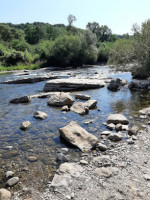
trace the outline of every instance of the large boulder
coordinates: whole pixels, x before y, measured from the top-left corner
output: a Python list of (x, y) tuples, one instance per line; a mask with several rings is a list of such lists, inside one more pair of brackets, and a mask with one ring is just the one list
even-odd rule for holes
[(109, 124), (111, 123), (116, 124), (120, 124), (118, 123), (122, 124), (126, 124), (125, 125), (129, 123), (129, 122), (126, 117), (121, 114), (111, 114), (108, 116), (107, 123)]
[(146, 108), (142, 110), (139, 111), (140, 114), (146, 115), (150, 116), (150, 107)]
[(107, 88), (112, 91), (116, 91), (120, 89), (121, 86), (127, 85), (128, 82), (125, 80), (123, 80), (119, 78), (111, 80)]
[(139, 80), (133, 79), (129, 85), (129, 89), (132, 90), (145, 89), (149, 89), (150, 83), (150, 79), (149, 78), (146, 80)]
[(62, 107), (60, 106), (66, 106), (64, 105), (70, 106), (74, 103), (74, 99), (67, 93), (61, 92), (57, 92), (52, 94), (51, 95), (49, 101), (46, 103), (50, 106), (58, 106)]
[(31, 97), (29, 96), (22, 96), (24, 97), (17, 98), (10, 100), (10, 103), (18, 104), (19, 103), (29, 103), (31, 101)]
[(9, 191), (5, 189), (0, 189), (0, 200), (11, 200), (11, 195), (10, 191)]
[(67, 91), (80, 90), (84, 90), (98, 88), (104, 87), (106, 84), (103, 80), (91, 79), (84, 79), (74, 78), (71, 78), (67, 79), (57, 79), (48, 81), (45, 85), (43, 90), (45, 91), (43, 92), (58, 91)]
[(94, 147), (95, 147), (98, 141), (98, 138), (93, 135), (89, 133), (75, 122), (73, 121), (68, 124), (68, 125), (64, 127), (59, 129), (60, 135), (63, 138), (69, 143), (79, 148), (80, 150), (84, 151), (88, 151)]

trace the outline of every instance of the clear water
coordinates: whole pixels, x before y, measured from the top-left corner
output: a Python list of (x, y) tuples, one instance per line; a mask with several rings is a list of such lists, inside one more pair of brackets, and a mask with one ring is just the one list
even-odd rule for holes
[[(47, 106), (48, 99), (33, 98), (30, 104), (10, 104), (9, 101), (14, 98), (26, 95), (39, 94), (43, 89), (46, 81), (32, 84), (13, 84), (9, 85), (5, 84), (0, 84), (0, 184), (3, 185), (4, 181), (4, 172), (11, 170), (21, 177), (21, 181), (25, 184), (35, 185), (40, 188), (51, 179), (58, 165), (56, 158), (58, 153), (58, 150), (67, 146), (60, 141), (59, 132), (59, 128), (67, 125), (70, 121), (74, 120), (85, 129), (96, 136), (101, 140), (101, 132), (107, 128), (102, 124), (107, 121), (107, 118), (110, 113), (121, 113), (128, 117), (138, 115), (139, 110), (148, 106), (150, 102), (150, 93), (145, 91), (132, 92), (126, 87), (117, 92), (110, 92), (106, 87), (99, 89), (88, 90), (80, 92), (70, 92), (73, 97), (77, 93), (81, 93), (90, 95), (91, 99), (95, 99), (98, 101), (97, 108), (101, 109), (100, 113), (97, 109), (91, 110), (88, 115), (81, 116), (72, 112), (62, 113), (61, 108), (56, 108)], [(96, 72), (101, 76), (108, 76), (116, 78), (119, 77), (127, 80), (130, 82), (132, 77), (130, 73), (113, 72), (112, 70), (107, 67), (95, 66), (90, 68), (79, 68), (72, 70), (57, 71), (53, 70), (53, 74), (62, 77), (67, 77), (68, 73), (71, 73), (78, 77), (94, 77)], [(80, 159), (81, 152), (77, 149), (69, 147), (69, 151), (67, 155), (70, 161)], [(34, 112), (38, 110), (43, 111), (47, 113), (49, 117), (44, 120), (38, 120), (33, 117)], [(28, 120), (31, 122), (31, 127), (25, 132), (19, 129), (21, 122)], [(13, 74), (6, 74), (0, 76), (0, 82), (17, 77)], [(33, 155), (38, 156), (38, 161), (31, 163), (28, 160), (28, 156)], [(135, 117), (130, 121), (130, 125), (136, 123), (139, 125), (143, 122)], [(95, 121), (87, 126), (83, 123), (90, 119)], [(51, 72), (43, 70), (35, 73), (47, 73)], [(5, 149), (8, 146), (13, 146), (12, 150)], [(29, 169), (25, 171), (25, 167)]]

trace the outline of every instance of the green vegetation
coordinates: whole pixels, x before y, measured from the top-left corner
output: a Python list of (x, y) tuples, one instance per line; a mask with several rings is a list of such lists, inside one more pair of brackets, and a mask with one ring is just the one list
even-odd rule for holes
[(133, 27), (134, 34), (133, 37), (130, 37), (126, 36), (126, 39), (118, 40), (115, 43), (110, 55), (109, 59), (109, 63), (117, 64), (119, 65), (123, 65), (130, 64), (130, 63), (134, 64), (131, 70), (134, 77), (139, 78), (145, 78), (150, 76), (150, 20), (147, 20), (147, 21), (143, 23), (141, 27), (135, 24)]
[(30, 24), (31, 23), (21, 24), (16, 25), (9, 23), (6, 24), (2, 23), (0, 25), (0, 66), (0, 70), (4, 70), (30, 68), (34, 68), (34, 66), (40, 66), (40, 64), (44, 62), (46, 66), (77, 66), (85, 64), (93, 64), (97, 62), (107, 61), (108, 59), (110, 48), (109, 42), (112, 43), (112, 41), (116, 40), (116, 36), (112, 35), (111, 30), (106, 26), (100, 26), (97, 22), (88, 23), (86, 30), (76, 28), (72, 25), (76, 20), (75, 16), (69, 14), (68, 19), (68, 26), (61, 24), (55, 25), (51, 25), (47, 23), (43, 23), (37, 22)]
[(31, 24), (30, 23), (14, 25), (15, 24), (0, 24), (0, 70), (29, 69), (35, 69), (42, 66), (43, 62), (47, 66), (58, 66), (62, 67), (71, 66), (80, 66), (84, 64), (94, 64), (98, 62), (108, 62), (112, 64), (125, 65), (130, 63), (134, 63), (135, 67), (133, 67), (132, 71), (135, 76), (145, 77), (150, 76), (150, 19), (143, 23), (141, 27), (134, 25), (133, 30), (135, 35), (131, 36), (127, 34), (121, 35), (115, 35), (107, 25), (100, 25), (96, 22), (88, 23), (85, 30), (74, 27), (73, 24), (76, 20), (76, 16), (70, 15), (68, 17), (68, 27), (62, 24), (52, 25), (45, 23), (35, 22)]

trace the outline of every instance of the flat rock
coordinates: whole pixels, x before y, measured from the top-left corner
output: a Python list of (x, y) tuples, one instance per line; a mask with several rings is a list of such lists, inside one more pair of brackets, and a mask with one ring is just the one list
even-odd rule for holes
[(41, 111), (36, 111), (34, 114), (34, 118), (40, 119), (43, 120), (47, 118), (49, 116), (47, 114)]
[(18, 104), (19, 103), (29, 103), (31, 101), (31, 97), (29, 96), (22, 96), (24, 97), (17, 98), (10, 100), (10, 103)]
[(0, 200), (11, 200), (11, 192), (5, 189), (0, 189)]
[(68, 142), (73, 145), (77, 147), (81, 150), (84, 151), (88, 151), (94, 147), (95, 147), (96, 143), (98, 142), (98, 138), (93, 135), (89, 133), (75, 122), (73, 120), (71, 123), (66, 126), (62, 128), (59, 129), (60, 135)]
[(14, 177), (10, 179), (6, 182), (7, 187), (8, 186), (11, 187), (15, 185), (19, 182), (19, 178), (18, 177)]
[(120, 124), (118, 123), (122, 124), (126, 124), (125, 125), (129, 123), (129, 122), (126, 117), (121, 114), (111, 114), (108, 116), (107, 123), (109, 124), (111, 123), (116, 124)]
[(80, 90), (84, 90), (98, 88), (104, 87), (106, 84), (103, 80), (91, 79), (84, 79), (74, 78), (71, 78), (67, 79), (57, 79), (48, 81), (45, 85), (43, 90), (45, 91), (43, 92), (56, 91), (67, 91)]
[(20, 129), (23, 130), (25, 130), (29, 128), (31, 124), (30, 121), (26, 121), (22, 123), (21, 124)]
[(53, 93), (50, 97), (49, 101), (46, 103), (50, 106), (70, 106), (74, 103), (74, 99), (67, 93), (61, 92), (55, 92), (57, 93)]
[(91, 109), (95, 108), (97, 104), (97, 100), (89, 100), (83, 104), (84, 106), (85, 107), (89, 107), (87, 108)]
[(56, 79), (57, 77), (58, 76), (46, 75), (42, 75), (44, 76), (31, 77), (25, 78), (27, 77), (24, 78), (12, 80), (10, 80), (2, 82), (4, 84), (23, 84), (34, 83), (43, 81), (51, 79)]
[(91, 97), (88, 95), (80, 94), (76, 94), (75, 97), (77, 99), (85, 100), (89, 100)]
[(65, 173), (66, 174), (67, 173), (71, 175), (71, 176), (78, 177), (79, 176), (82, 171), (83, 173), (83, 167), (80, 165), (76, 163), (65, 163), (61, 164), (58, 170), (59, 173)]

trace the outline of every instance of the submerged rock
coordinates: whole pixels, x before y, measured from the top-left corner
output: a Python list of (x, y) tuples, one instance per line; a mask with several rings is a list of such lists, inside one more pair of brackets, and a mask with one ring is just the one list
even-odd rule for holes
[(41, 111), (36, 111), (34, 114), (34, 118), (40, 119), (43, 120), (47, 118), (49, 116), (47, 114)]
[(89, 133), (75, 122), (73, 120), (71, 123), (66, 126), (62, 128), (59, 129), (60, 135), (62, 137), (68, 142), (73, 145), (77, 147), (83, 151), (88, 151), (94, 147), (95, 147), (96, 143), (98, 142), (98, 138), (93, 135)]
[(7, 190), (2, 188), (1, 190), (0, 188), (0, 200), (11, 200), (11, 192)]
[(111, 114), (108, 116), (107, 123), (109, 124), (111, 123), (116, 124), (120, 124), (118, 123), (122, 124), (126, 124), (125, 125), (129, 123), (129, 122), (126, 117), (121, 114)]
[(17, 98), (10, 100), (10, 103), (18, 104), (19, 103), (29, 103), (31, 101), (31, 97), (29, 96), (22, 96), (24, 97)]
[(70, 106), (74, 103), (74, 99), (67, 93), (61, 92), (55, 92), (57, 93), (53, 93), (50, 97), (49, 101), (46, 103), (50, 106)]
[(102, 80), (85, 79), (71, 78), (67, 79), (57, 79), (48, 81), (45, 85), (43, 90), (45, 91), (43, 92), (56, 91), (67, 91), (80, 90), (84, 90), (98, 88), (104, 87), (106, 85), (104, 81)]

